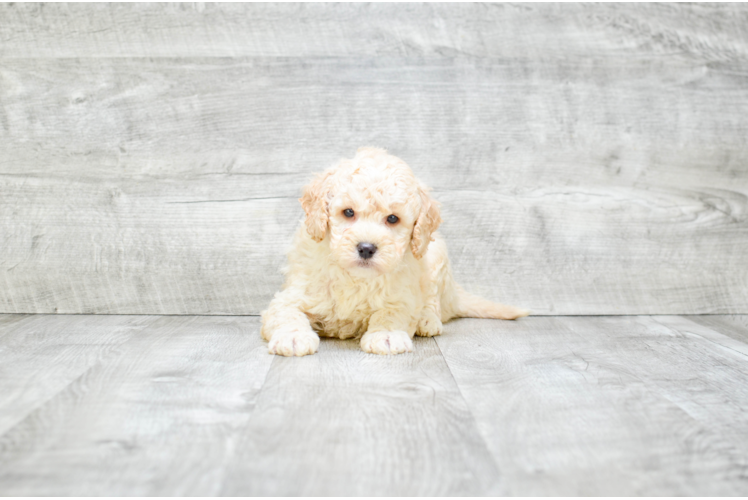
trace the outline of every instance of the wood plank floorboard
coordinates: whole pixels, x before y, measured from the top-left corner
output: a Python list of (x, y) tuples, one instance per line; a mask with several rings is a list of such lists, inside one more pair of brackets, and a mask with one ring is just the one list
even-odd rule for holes
[(448, 324), (444, 335), (436, 339), (502, 473), (509, 493), (519, 495), (746, 495), (748, 489), (748, 356), (704, 337), (681, 332), (648, 317), (532, 317), (514, 323), (468, 319)]
[(703, 315), (701, 316), (684, 316), (689, 320), (708, 327), (743, 343), (748, 343), (748, 315)]
[(39, 315), (17, 314), (0, 314), (0, 339), (7, 333), (14, 332), (18, 328), (18, 324), (22, 322), (26, 321), (30, 318)]
[[(67, 380), (63, 389), (0, 437), (0, 495), (214, 495), (222, 482), (222, 475), (233, 453), (238, 431), (245, 424), (272, 360), (257, 332), (259, 317), (120, 317), (120, 322), (150, 321), (149, 328), (140, 330), (118, 346), (116, 354), (101, 360), (74, 380)], [(27, 369), (27, 390), (32, 392), (47, 379), (46, 371), (56, 364), (41, 355), (34, 371)], [(85, 337), (76, 346), (83, 358), (95, 357), (91, 353), (99, 350), (99, 343)], [(49, 323), (107, 319), (118, 317), (64, 316), (47, 316)], [(20, 348), (4, 341), (0, 366)], [(32, 333), (25, 336), (29, 344), (46, 342)], [(60, 371), (73, 360), (59, 359)], [(107, 328), (99, 326), (98, 334), (107, 338)], [(4, 376), (0, 393), (4, 393), (7, 380)], [(1, 406), (2, 413), (14, 407)], [(58, 347), (45, 348), (48, 353)]]
[(515, 322), (466, 319), (447, 323), (443, 336), (416, 340), (416, 352), (391, 358), (363, 354), (356, 341), (322, 340), (319, 354), (298, 359), (268, 356), (256, 317), (0, 315), (0, 495), (748, 495), (748, 355), (741, 337), (746, 316), (529, 317)]
[(364, 353), (356, 340), (322, 339), (319, 355), (298, 359), (276, 357), (230, 472), (222, 493), (230, 495), (364, 495), (369, 496), (456, 495), (501, 494), (500, 476), (440, 352), (433, 339), (415, 339), (415, 353), (404, 356), (381, 357)]
[(28, 414), (64, 389), (94, 366), (116, 353), (120, 346), (153, 321), (153, 317), (137, 316), (86, 316), (6, 315), (0, 322), (0, 407), (0, 435), (25, 418)]

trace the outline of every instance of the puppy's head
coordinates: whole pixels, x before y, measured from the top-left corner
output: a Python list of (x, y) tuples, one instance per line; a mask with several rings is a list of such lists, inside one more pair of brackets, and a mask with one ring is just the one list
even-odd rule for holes
[(300, 201), (306, 213), (306, 229), (315, 241), (322, 242), (328, 235), (331, 252), (338, 264), (357, 275), (368, 276), (388, 272), (396, 268), (409, 250), (419, 260), (426, 252), (431, 236), (441, 222), (439, 204), (430, 197), (427, 190), (415, 177), (410, 169), (404, 162), (381, 149), (368, 147), (359, 149), (353, 159), (341, 160), (338, 164), (322, 173), (306, 188)]

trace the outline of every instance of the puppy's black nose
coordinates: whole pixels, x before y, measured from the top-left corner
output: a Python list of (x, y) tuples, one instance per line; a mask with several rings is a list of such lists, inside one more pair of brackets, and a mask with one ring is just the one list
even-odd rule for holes
[(361, 258), (365, 259), (369, 259), (376, 253), (377, 247), (370, 243), (359, 243), (357, 246), (358, 253)]

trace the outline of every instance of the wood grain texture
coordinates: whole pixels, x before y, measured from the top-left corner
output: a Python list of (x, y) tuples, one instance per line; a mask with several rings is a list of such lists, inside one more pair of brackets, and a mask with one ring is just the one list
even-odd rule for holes
[[(744, 316), (735, 315), (729, 316), (710, 316), (652, 316), (651, 319), (662, 325), (677, 331), (682, 335), (697, 336), (733, 351), (748, 356), (748, 340), (745, 336), (746, 332), (745, 326), (741, 327), (734, 323), (735, 318), (742, 318), (743, 324), (745, 321)], [(703, 321), (698, 318), (716, 318), (711, 321)], [(729, 319), (720, 320), (722, 318), (733, 318)], [(743, 333), (737, 336), (736, 333)]]
[[(262, 186), (248, 180), (231, 180), (153, 183), (134, 181), (106, 182), (80, 180), (72, 184), (60, 180), (12, 178), (20, 190), (0, 200), (1, 212), (8, 213), (7, 224), (14, 231), (3, 234), (5, 265), (3, 275), (4, 307), (12, 309), (32, 309), (61, 313), (130, 313), (187, 314), (197, 311), (207, 314), (257, 314), (281, 285), (282, 277), (278, 270), (285, 259), (284, 251), (291, 241), (292, 231), (302, 216), (295, 197), (263, 197)], [(39, 272), (45, 274), (46, 289), (40, 294)], [(222, 197), (205, 201), (206, 194)], [(263, 184), (271, 190), (276, 181)], [(49, 200), (65, 200), (62, 206)], [(29, 230), (33, 235), (30, 241), (25, 236)], [(204, 189), (202, 197), (194, 189)]]
[(29, 4), (17, 3), (0, 6), (0, 58), (85, 57), (179, 57), (202, 56), (232, 57), (241, 56), (280, 57), (412, 56), (437, 57), (465, 54), (478, 57), (571, 58), (581, 56), (605, 56), (623, 49), (671, 55), (681, 53), (735, 60), (748, 60), (747, 9), (739, 4), (654, 5), (526, 4), (208, 4)]
[(430, 186), (449, 188), (551, 186), (648, 184), (689, 187), (744, 188), (747, 151), (742, 139), (748, 131), (745, 76), (742, 65), (678, 57), (623, 54), (602, 60), (543, 61), (478, 59), (464, 56), (435, 59), (404, 58), (308, 59), (227, 58), (3, 60), (1, 89), (4, 174), (39, 174), (88, 178), (153, 177), (242, 174), (303, 173), (320, 170), (364, 144), (378, 144), (405, 158)]
[[(0, 179), (7, 194), (0, 202), (0, 210), (11, 215), (5, 221), (14, 231), (4, 233), (5, 266), (0, 272), (4, 286), (0, 291), (5, 310), (71, 313), (128, 313), (191, 314), (258, 314), (283, 283), (279, 271), (302, 213), (292, 192), (297, 189), (272, 178), (241, 178), (155, 183), (132, 181), (106, 182), (63, 182), (52, 179)], [(742, 252), (745, 222), (736, 222), (713, 205), (731, 206), (734, 214), (746, 210), (739, 197), (721, 198), (683, 190), (618, 189), (568, 193), (539, 189), (521, 194), (461, 190), (434, 193), (443, 204), (444, 229), (457, 279), (468, 289), (494, 299), (530, 307), (538, 314), (557, 312), (569, 314), (740, 310), (748, 301), (748, 254)], [(701, 260), (702, 255), (724, 255), (722, 259)]]
[[(36, 388), (48, 383), (46, 366), (69, 365), (69, 361), (38, 356), (33, 367), (12, 363), (8, 367), (27, 383), (23, 397), (34, 399), (40, 406), (0, 436), (0, 493), (7, 495), (120, 495), (463, 494), (500, 493), (502, 481), (433, 339), (416, 339), (416, 354), (386, 358), (363, 353), (356, 342), (323, 340), (319, 354), (298, 360), (268, 356), (266, 343), (259, 338), (259, 318), (193, 317), (136, 317), (149, 325), (118, 348), (116, 355), (100, 360), (83, 375), (71, 381), (52, 398), (41, 397)], [(49, 341), (32, 326), (19, 323), (15, 335), (26, 340), (24, 350), (41, 351)], [(107, 329), (100, 316), (53, 316), (34, 316), (37, 322), (57, 331), (67, 318), (98, 323), (104, 335)], [(12, 339), (0, 338), (2, 366), (22, 349)], [(75, 345), (81, 359), (91, 357), (98, 345)], [(128, 325), (135, 318), (109, 316), (107, 322)], [(9, 379), (1, 378), (0, 393), (8, 389)]]
[[(707, 313), (742, 312), (748, 301), (748, 255), (741, 251), (748, 238), (746, 149), (737, 137), (748, 111), (728, 100), (729, 92), (682, 91), (649, 121), (649, 100), (597, 114), (591, 108), (610, 102), (604, 97), (589, 104), (574, 152), (561, 138), (567, 125), (560, 123), (553, 135), (559, 149), (542, 150), (547, 130), (521, 139), (520, 132), (491, 122), (533, 123), (525, 113), (539, 95), (549, 104), (562, 98), (549, 82), (528, 96), (526, 88), (538, 76), (502, 75), (501, 66), (456, 63), (413, 65), (403, 74), (401, 60), (369, 68), (362, 63), (323, 63), (307, 68), (303, 62), (186, 62), (99, 61), (47, 64), (54, 75), (34, 99), (31, 85), (8, 97), (8, 107), (30, 115), (9, 113), (9, 136), (15, 139), (2, 166), (0, 212), (4, 252), (0, 278), (0, 303), (6, 312), (78, 312), (189, 314), (258, 314), (282, 283), (277, 271), (301, 213), (295, 199), (311, 174), (365, 143), (370, 129), (410, 135), (392, 150), (410, 162), (444, 206), (444, 232), (452, 252), (456, 277), (469, 289), (497, 300), (520, 304), (542, 314)], [(591, 69), (611, 94), (639, 84), (610, 77), (614, 62), (601, 69), (568, 67), (578, 80)], [(703, 104), (695, 130), (669, 123), (669, 108), (687, 110), (700, 98)], [(18, 70), (16, 81), (31, 82), (45, 66), (14, 60), (4, 71)], [(623, 114), (628, 116), (637, 140), (615, 145)], [(64, 92), (93, 78), (81, 104), (66, 98)], [(665, 158), (663, 144), (672, 144), (691, 143), (686, 164), (682, 152)], [(27, 146), (40, 119), (50, 144)], [(586, 157), (594, 139), (608, 145), (594, 154), (614, 154), (607, 159)], [(726, 163), (714, 166), (714, 142), (724, 142)], [(468, 75), (458, 83), (450, 83), (448, 74), (458, 68)], [(733, 136), (721, 134), (725, 119), (737, 124)], [(606, 129), (604, 115), (617, 116), (620, 122)], [(311, 150), (285, 144), (290, 136), (294, 145), (323, 143)], [(63, 132), (71, 129), (85, 132), (72, 141)], [(327, 84), (336, 71), (348, 79)], [(587, 103), (584, 90), (574, 102)], [(400, 91), (400, 102), (385, 103)], [(650, 81), (651, 92), (666, 94)], [(733, 95), (747, 93), (736, 84)], [(490, 85), (504, 78), (508, 86)], [(234, 151), (229, 144), (246, 144)], [(723, 110), (717, 119), (711, 109)]]
[[(204, 316), (0, 316), (0, 495), (144, 496), (199, 495), (211, 496), (282, 495), (588, 495), (745, 496), (748, 492), (748, 360), (747, 345), (684, 317), (530, 317), (518, 321), (458, 320), (447, 324), (443, 337), (415, 339), (415, 353), (389, 357), (364, 354), (356, 342), (323, 339), (318, 355), (292, 359), (269, 356), (259, 334), (259, 318)], [(746, 318), (720, 318), (740, 322)]]
[(748, 315), (702, 315), (700, 316), (685, 316), (684, 318), (709, 328), (744, 344), (748, 344)]
[(501, 471), (509, 495), (744, 495), (748, 492), (746, 465), (748, 458), (748, 389), (748, 356), (710, 340), (707, 336), (692, 334), (694, 323), (681, 319), (682, 330), (674, 326), (677, 319), (637, 317), (532, 318), (503, 323), (481, 320), (461, 320), (448, 324), (444, 336), (435, 338)]
[(16, 324), (26, 321), (31, 315), (16, 314), (0, 314), (0, 339), (5, 335), (15, 331)]
[(0, 5), (0, 247), (0, 313), (258, 314), (282, 283), (278, 270), (300, 212), (294, 200), (311, 175), (365, 144), (381, 145), (405, 159), (444, 204), (444, 233), (452, 252), (455, 274), (464, 287), (493, 299), (519, 304), (541, 314), (679, 314), (748, 312), (748, 209), (748, 112), (746, 7), (741, 5), (555, 5), (445, 4), (421, 5), (213, 4), (204, 6), (151, 4)]
[(0, 377), (2, 384), (0, 395), (0, 436), (16, 425), (71, 384), (77, 381), (96, 365), (117, 354), (122, 345), (147, 326), (154, 319), (145, 317), (93, 316), (63, 316), (56, 320), (46, 315), (1, 316), (0, 329)]
[[(2, 377), (0, 394), (21, 394), (15, 398), (0, 400), (0, 413), (17, 412), (17, 401), (35, 401), (37, 406), (0, 437), (0, 492), (4, 495), (214, 495), (219, 491), (226, 464), (234, 454), (240, 429), (246, 424), (272, 359), (259, 335), (259, 318), (194, 317), (38, 316), (36, 329), (19, 323), (17, 336), (25, 341), (21, 344), (1, 338), (0, 365), (15, 377)], [(148, 322), (148, 327), (130, 336), (105, 357), (98, 354), (107, 339), (121, 337), (130, 324)], [(55, 335), (61, 325), (74, 321), (89, 323), (88, 335), (75, 337)], [(85, 361), (94, 359), (76, 378), (62, 376)], [(103, 340), (91, 340), (93, 325), (98, 323), (95, 333)], [(46, 389), (55, 384), (53, 397)], [(60, 352), (60, 344), (70, 343)], [(120, 323), (113, 331), (110, 325)]]
[(415, 351), (412, 355), (385, 357), (363, 353), (358, 342), (323, 339), (318, 355), (296, 359), (276, 357), (248, 426), (243, 431), (243, 437), (221, 493), (225, 495), (336, 496), (358, 495), (371, 496), (456, 495), (501, 494), (502, 473), (497, 470), (438, 348), (432, 339), (414, 339)]

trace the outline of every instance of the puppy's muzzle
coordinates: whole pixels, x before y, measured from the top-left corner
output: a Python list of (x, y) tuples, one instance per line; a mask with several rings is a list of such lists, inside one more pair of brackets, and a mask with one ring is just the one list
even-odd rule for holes
[(361, 242), (357, 246), (357, 250), (359, 255), (362, 259), (367, 260), (371, 258), (376, 252), (378, 248), (374, 244)]

